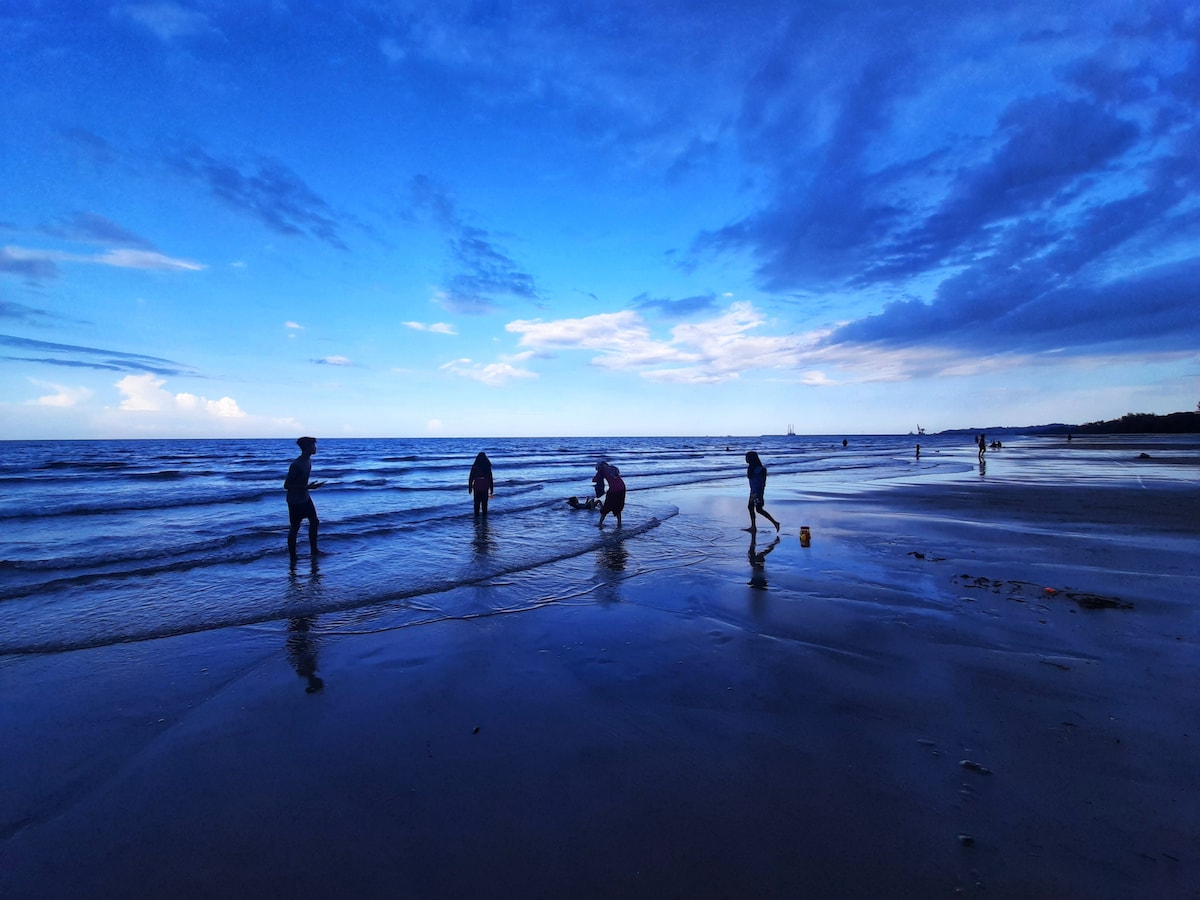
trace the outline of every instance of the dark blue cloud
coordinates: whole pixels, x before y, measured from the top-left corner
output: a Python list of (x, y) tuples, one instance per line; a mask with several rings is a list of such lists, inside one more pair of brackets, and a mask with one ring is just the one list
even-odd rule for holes
[[(843, 83), (818, 87), (798, 74), (804, 54), (769, 54), (745, 92), (738, 128), (744, 155), (762, 173), (761, 202), (746, 216), (696, 237), (691, 256), (737, 252), (753, 259), (760, 287), (777, 292), (884, 291), (897, 297), (881, 310), (835, 329), (826, 343), (906, 347), (930, 345), (988, 354), (1073, 348), (1133, 351), (1136, 346), (1193, 347), (1200, 336), (1193, 289), (1200, 221), (1193, 199), (1200, 193), (1200, 28), (1170, 4), (1157, 4), (1125, 20), (1101, 19), (1004, 38), (998, 31), (988, 53), (1011, 51), (1038, 67), (1040, 53), (1057, 61), (1024, 89), (1023, 72), (1012, 79), (1016, 93), (985, 128), (909, 144), (909, 155), (894, 137), (924, 133), (924, 124), (905, 119), (925, 84), (939, 79), (937, 33), (928, 32), (920, 54), (913, 19), (882, 42), (868, 44), (863, 59), (847, 57)], [(1139, 40), (1115, 55), (1105, 43), (1136, 32)]]
[(682, 182), (695, 173), (704, 170), (718, 157), (720, 150), (720, 145), (718, 141), (694, 136), (689, 142), (686, 148), (676, 156), (667, 169), (666, 176), (668, 183), (674, 184)]
[(1194, 351), (1200, 344), (1200, 317), (1195, 314), (1200, 305), (1200, 257), (1140, 271), (1104, 284), (1085, 284), (1048, 291), (1019, 306), (996, 323), (996, 332), (1005, 337), (1008, 344), (1026, 349), (1054, 349), (1061, 347), (1091, 350), (1144, 348), (1150, 341), (1157, 351)]
[(68, 216), (61, 217), (50, 224), (42, 226), (41, 231), (50, 236), (73, 241), (155, 250), (154, 245), (101, 215), (88, 212), (76, 212)]
[(411, 213), (428, 215), (448, 236), (451, 270), (443, 284), (443, 305), (449, 310), (463, 314), (484, 314), (496, 311), (499, 307), (495, 296), (508, 295), (531, 300), (540, 299), (532, 275), (521, 270), (512, 258), (493, 241), (488, 231), (463, 221), (452, 194), (426, 176), (416, 176), (410, 181)]
[(933, 301), (907, 299), (891, 302), (879, 313), (842, 326), (827, 339), (826, 344), (871, 344), (879, 346), (937, 346), (987, 354), (1002, 352), (1037, 352), (1066, 349), (1080, 352), (1119, 351), (1152, 342), (1156, 350), (1195, 349), (1200, 343), (1200, 317), (1194, 312), (1200, 305), (1200, 257), (1143, 269), (1110, 279), (1060, 277), (1056, 269), (1070, 269), (1070, 265), (1060, 265), (1070, 248), (1043, 262), (1028, 259), (1020, 265), (1007, 265), (1001, 256), (977, 265), (941, 284)]
[[(884, 45), (885, 49), (840, 73), (845, 80), (828, 84), (831, 121), (818, 123), (810, 85), (796, 70), (803, 62), (794, 51), (810, 23), (799, 21), (746, 87), (738, 126), (743, 154), (770, 178), (768, 200), (760, 210), (723, 228), (698, 236), (692, 253), (747, 252), (757, 261), (760, 284), (772, 291), (841, 283), (878, 257), (878, 247), (904, 220), (904, 214), (885, 189), (908, 171), (904, 166), (873, 167), (871, 154), (890, 122), (896, 101), (913, 91), (918, 80), (914, 53), (901, 34)], [(819, 130), (824, 139), (816, 142), (809, 136)]]
[(32, 323), (50, 323), (60, 318), (44, 310), (11, 301), (0, 299), (0, 319), (9, 319), (21, 322)]
[(161, 375), (196, 375), (191, 368), (164, 358), (104, 349), (42, 341), (9, 335), (0, 334), (0, 345), (31, 353), (49, 354), (42, 356), (4, 356), (4, 360), (27, 362), (36, 362), (49, 365), (126, 372), (149, 373)]
[[(1200, 338), (1200, 318), (1193, 313), (1200, 295), (1194, 278), (1200, 259), (1193, 249), (1200, 240), (1200, 215), (1191, 202), (1200, 189), (1200, 128), (1181, 133), (1153, 163), (1140, 171), (1144, 189), (1104, 201), (1094, 201), (1069, 217), (1056, 216), (1053, 203), (1041, 214), (1014, 218), (1011, 223), (992, 227), (991, 245), (956, 273), (942, 279), (929, 302), (906, 298), (889, 304), (879, 313), (842, 326), (829, 337), (828, 343), (936, 344), (981, 350), (998, 349), (1043, 350), (1065, 345), (1086, 349), (1153, 338), (1156, 346), (1196, 345)], [(1185, 255), (1170, 264), (1151, 263), (1159, 249), (1179, 246)]]
[(68, 127), (60, 129), (60, 133), (70, 147), (77, 153), (95, 165), (104, 167), (114, 164), (118, 158), (117, 151), (110, 142), (88, 129), (77, 127)]
[(52, 260), (42, 257), (28, 257), (19, 254), (15, 254), (4, 248), (0, 248), (0, 272), (21, 276), (34, 281), (48, 280), (57, 277), (59, 273), (58, 267)]
[(632, 304), (635, 309), (653, 312), (665, 319), (672, 320), (685, 319), (695, 315), (711, 312), (718, 307), (716, 295), (712, 293), (681, 298), (676, 300), (665, 298), (653, 298), (646, 294), (642, 294), (632, 300)]
[(960, 263), (986, 249), (1006, 220), (1029, 215), (1040, 216), (1047, 204), (1059, 205), (1081, 187), (1079, 180), (1093, 178), (1133, 145), (1138, 135), (1137, 127), (1088, 102), (1046, 96), (1016, 101), (1001, 115), (997, 130), (1003, 141), (984, 163), (961, 168), (953, 179), (945, 199), (933, 213), (913, 229), (882, 240), (879, 252), (882, 261), (870, 266), (853, 283), (866, 284), (915, 275), (947, 263)]
[(295, 173), (279, 161), (262, 158), (248, 162), (218, 159), (198, 147), (189, 147), (173, 155), (168, 162), (175, 171), (206, 185), (216, 197), (233, 209), (248, 214), (278, 233), (312, 237), (344, 251), (347, 247), (340, 235), (340, 224), (332, 208)]

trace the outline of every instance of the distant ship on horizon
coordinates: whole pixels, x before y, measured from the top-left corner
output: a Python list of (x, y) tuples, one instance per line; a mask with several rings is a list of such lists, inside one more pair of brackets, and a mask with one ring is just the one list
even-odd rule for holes
[(794, 425), (790, 424), (787, 427), (786, 435), (790, 437), (795, 436)]

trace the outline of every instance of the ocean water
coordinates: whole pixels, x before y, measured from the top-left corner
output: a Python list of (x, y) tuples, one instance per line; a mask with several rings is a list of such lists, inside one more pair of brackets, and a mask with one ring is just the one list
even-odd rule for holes
[[(287, 514), (282, 481), (297, 450), (289, 440), (0, 441), (0, 654), (58, 652), (229, 626), (287, 620), (304, 623), (320, 615), (324, 628), (365, 628), (381, 617), (409, 621), (489, 615), (602, 589), (607, 579), (620, 578), (628, 542), (653, 540), (656, 530), (669, 521), (673, 538), (662, 554), (693, 552), (708, 538), (677, 518), (680, 492), (703, 491), (745, 496), (744, 452), (756, 448), (769, 468), (768, 501), (781, 490), (845, 489), (909, 478), (961, 477), (976, 465), (968, 437), (922, 436), (922, 459), (913, 458), (914, 436), (853, 437), (845, 448), (840, 437), (768, 437), (755, 438), (499, 439), (320, 439), (312, 476), (328, 483), (313, 494), (321, 520), (321, 557), (308, 560), (305, 524), (300, 533), (298, 563), (290, 563), (286, 548)], [(623, 527), (596, 528), (598, 514), (568, 509), (567, 496), (590, 497), (595, 463), (601, 459), (618, 465), (629, 489)], [(490, 455), (497, 489), (486, 520), (473, 517), (466, 476), (480, 449)], [(1061, 477), (1052, 461), (1038, 469), (1037, 442), (1025, 442), (1029, 477)], [(568, 560), (581, 561), (552, 586), (536, 583), (539, 569)], [(1129, 453), (1097, 447), (1093, 454)]]

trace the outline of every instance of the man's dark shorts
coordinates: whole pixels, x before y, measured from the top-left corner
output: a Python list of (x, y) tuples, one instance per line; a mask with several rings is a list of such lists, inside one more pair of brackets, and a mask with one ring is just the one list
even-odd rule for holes
[(625, 490), (618, 491), (610, 490), (604, 497), (603, 505), (600, 512), (607, 514), (609, 513), (616, 514), (622, 512), (625, 504)]
[(313, 522), (319, 521), (312, 498), (305, 501), (294, 504), (289, 502), (288, 505), (290, 525), (298, 525), (306, 518)]

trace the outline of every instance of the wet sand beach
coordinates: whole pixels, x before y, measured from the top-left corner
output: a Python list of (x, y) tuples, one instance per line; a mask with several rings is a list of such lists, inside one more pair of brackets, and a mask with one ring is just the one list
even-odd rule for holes
[[(322, 630), (320, 621), (296, 619), (62, 654), (0, 657), (4, 732), (0, 749), (0, 895), (16, 897), (242, 896), (571, 897), (1197, 897), (1200, 883), (1200, 730), (1198, 628), (1200, 494), (1195, 477), (1150, 478), (1134, 465), (1096, 478), (1021, 471), (1015, 457), (994, 456), (987, 472), (845, 490), (771, 481), (766, 504), (784, 528), (745, 533), (745, 493), (708, 487), (677, 492), (678, 515), (643, 535), (521, 575), (460, 589), (510, 596), (512, 612), (365, 629)], [(811, 546), (800, 546), (800, 525), (811, 527)]]

